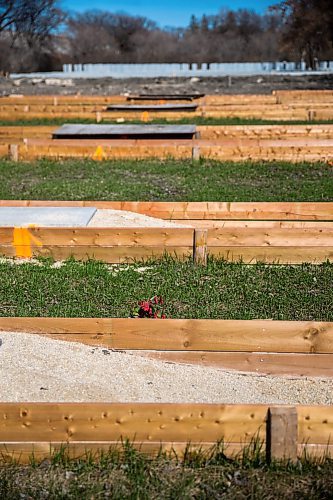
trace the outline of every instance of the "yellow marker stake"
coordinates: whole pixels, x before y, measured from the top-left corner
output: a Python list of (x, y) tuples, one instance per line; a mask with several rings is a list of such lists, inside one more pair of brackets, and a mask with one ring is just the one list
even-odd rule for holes
[[(28, 228), (24, 227), (15, 227), (13, 231), (13, 245), (15, 249), (15, 256), (21, 258), (32, 258), (32, 251), (31, 246), (32, 242), (35, 246), (41, 247), (43, 246), (41, 242), (33, 235), (29, 232)], [(36, 227), (34, 226), (28, 226), (31, 227)]]
[(141, 116), (141, 121), (144, 122), (149, 122), (149, 115), (148, 111), (144, 111)]
[(103, 148), (100, 146), (98, 146), (95, 151), (93, 155), (93, 159), (99, 161), (103, 160), (105, 158), (105, 154)]

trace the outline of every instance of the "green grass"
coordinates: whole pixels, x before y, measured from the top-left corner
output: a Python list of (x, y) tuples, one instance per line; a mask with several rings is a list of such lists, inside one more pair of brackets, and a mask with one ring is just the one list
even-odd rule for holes
[(51, 460), (24, 466), (10, 464), (0, 467), (0, 496), (2, 500), (31, 499), (37, 500), (48, 499), (136, 499), (140, 500), (161, 499), (221, 499), (225, 500), (246, 499), (260, 500), (269, 499), (332, 499), (333, 484), (332, 461), (328, 458), (310, 461), (304, 457), (295, 464), (282, 462), (266, 465), (263, 455), (256, 449), (251, 449), (242, 456), (229, 459), (225, 456), (223, 446), (218, 445), (209, 452), (188, 453), (183, 459), (163, 453), (154, 458), (150, 458), (135, 450), (126, 442), (121, 453), (114, 450), (95, 456), (87, 455), (81, 459), (69, 460), (65, 449), (53, 456)]
[(324, 162), (294, 164), (286, 162), (225, 162), (206, 160), (195, 162), (188, 160), (119, 160), (98, 162), (74, 159), (63, 161), (46, 159), (33, 162), (12, 162), (0, 158), (0, 199), (86, 200), (209, 201), (331, 201), (333, 197), (333, 168)]
[[(152, 124), (185, 124), (208, 125), (306, 125), (333, 124), (333, 120), (268, 120), (252, 118), (232, 117), (214, 118), (216, 117), (202, 117), (190, 116), (176, 120), (172, 120), (164, 118), (154, 119), (148, 122)], [(32, 126), (37, 125), (61, 125), (67, 123), (96, 123), (96, 119), (78, 118), (80, 117), (67, 119), (63, 118), (41, 118), (19, 119), (14, 121), (10, 120), (0, 120), (0, 126), (15, 126), (28, 125)], [(142, 124), (142, 120), (127, 120), (121, 123), (133, 124)], [(118, 123), (116, 119), (112, 120), (110, 115), (110, 119), (106, 120), (102, 120), (101, 124)]]
[(155, 295), (161, 295), (165, 301), (167, 318), (256, 319), (333, 321), (333, 264), (287, 266), (271, 265), (245, 265), (237, 263), (227, 263), (221, 260), (210, 259), (206, 267), (196, 266), (189, 260), (182, 262), (167, 257), (162, 260), (115, 267), (93, 260), (83, 263), (70, 260), (57, 270), (49, 260), (36, 265), (29, 263), (14, 265), (7, 261), (0, 262), (0, 316), (100, 317), (128, 317), (139, 300), (147, 299)]

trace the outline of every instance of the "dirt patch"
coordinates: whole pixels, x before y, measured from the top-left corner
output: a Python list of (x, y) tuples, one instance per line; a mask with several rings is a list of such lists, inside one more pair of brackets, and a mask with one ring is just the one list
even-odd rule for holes
[(306, 75), (301, 76), (281, 75), (240, 76), (208, 78), (199, 78), (199, 81), (192, 82), (190, 78), (150, 78), (116, 79), (112, 78), (86, 79), (81, 78), (73, 79), (71, 85), (64, 87), (46, 84), (45, 80), (34, 84), (34, 79), (26, 78), (13, 79), (0, 78), (0, 95), (16, 94), (39, 95), (74, 95), (79, 93), (83, 95), (117, 95), (125, 93), (191, 93), (195, 92), (209, 94), (269, 94), (274, 90), (283, 89), (288, 90), (295, 89), (333, 89), (333, 74), (313, 75)]

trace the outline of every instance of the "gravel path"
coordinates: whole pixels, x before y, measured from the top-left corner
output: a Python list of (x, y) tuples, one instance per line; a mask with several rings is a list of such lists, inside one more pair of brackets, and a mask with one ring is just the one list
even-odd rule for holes
[(133, 402), (188, 402), (221, 403), (333, 404), (333, 379), (315, 379), (262, 376), (229, 372), (213, 368), (168, 363), (119, 352), (51, 339), (32, 334), (5, 332), (0, 332), (0, 378), (1, 382), (0, 401), (14, 402), (30, 401), (78, 402), (82, 401)]
[[(88, 224), (88, 227), (165, 227), (169, 228), (180, 227), (187, 227), (182, 224), (170, 221), (152, 217), (128, 211), (108, 209), (98, 209)], [(192, 227), (189, 224), (188, 227)]]

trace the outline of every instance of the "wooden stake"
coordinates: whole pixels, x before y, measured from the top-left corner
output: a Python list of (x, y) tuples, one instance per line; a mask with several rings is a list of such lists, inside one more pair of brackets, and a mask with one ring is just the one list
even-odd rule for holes
[(192, 160), (199, 161), (200, 159), (200, 147), (198, 146), (194, 146), (192, 149)]
[(201, 265), (207, 265), (207, 245), (208, 229), (195, 229), (194, 233), (194, 237), (193, 254), (194, 263)]
[(19, 149), (18, 145), (14, 144), (11, 144), (9, 147), (9, 155), (11, 160), (17, 162), (19, 158)]
[(267, 415), (266, 438), (266, 458), (268, 462), (275, 460), (289, 460), (293, 462), (297, 459), (298, 426), (297, 409), (294, 407), (270, 407)]

